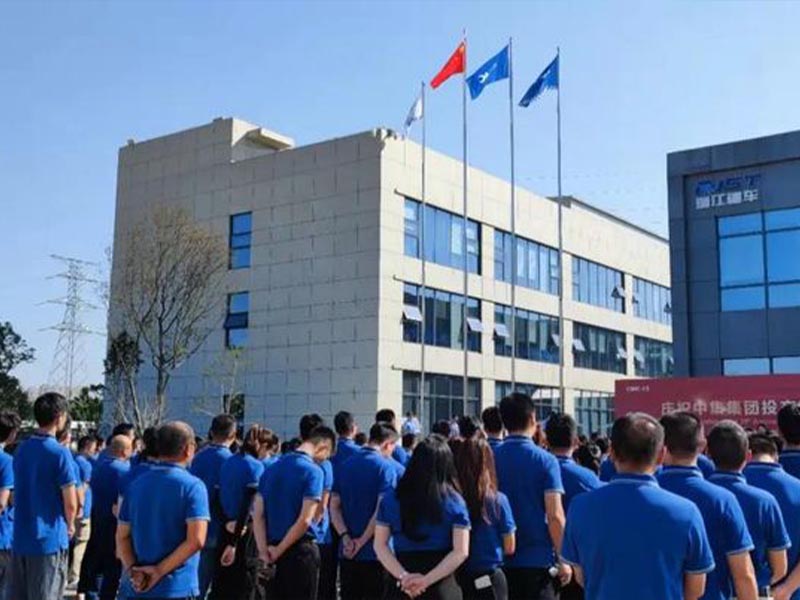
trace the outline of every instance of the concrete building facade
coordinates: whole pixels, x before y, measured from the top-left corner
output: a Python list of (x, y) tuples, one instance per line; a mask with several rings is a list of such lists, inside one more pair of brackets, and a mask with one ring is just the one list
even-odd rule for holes
[(686, 376), (740, 375), (779, 373), (800, 373), (800, 282), (800, 131), (672, 153), (668, 157), (668, 177), (676, 374)]
[[(620, 377), (668, 375), (672, 369), (668, 244), (665, 240), (574, 198), (563, 198), (564, 261), (558, 265), (557, 201), (516, 188), (517, 275), (512, 277), (510, 184), (477, 169), (469, 168), (466, 246), (462, 213), (462, 162), (428, 149), (425, 210), (421, 204), (421, 146), (384, 128), (297, 148), (286, 138), (237, 119), (218, 119), (207, 125), (143, 142), (132, 142), (120, 149), (114, 251), (127, 230), (158, 202), (187, 208), (196, 220), (228, 239), (231, 265), (222, 294), (228, 294), (228, 307), (200, 352), (176, 372), (169, 391), (169, 413), (194, 423), (203, 430), (219, 402), (220, 378), (210, 374), (228, 346), (241, 347), (240, 385), (246, 422), (261, 422), (283, 434), (295, 434), (298, 416), (311, 411), (330, 417), (339, 410), (350, 410), (365, 428), (379, 407), (416, 411), (425, 423), (490, 406), (511, 389), (513, 349), (518, 387), (534, 395), (542, 415), (560, 407), (558, 345), (565, 344), (565, 394), (563, 408), (574, 413), (586, 432), (605, 429), (612, 419), (614, 381)], [(463, 255), (469, 263), (467, 317), (467, 401), (464, 405), (463, 296)], [(558, 285), (564, 286), (564, 333), (558, 330)], [(425, 394), (421, 399), (422, 339), (425, 343)], [(516, 319), (511, 318), (511, 279), (516, 284)]]

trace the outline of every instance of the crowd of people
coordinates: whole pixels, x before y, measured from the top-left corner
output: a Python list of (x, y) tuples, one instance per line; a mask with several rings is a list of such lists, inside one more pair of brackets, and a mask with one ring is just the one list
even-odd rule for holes
[(189, 424), (175, 421), (145, 430), (139, 439), (132, 424), (119, 424), (106, 440), (84, 435), (73, 446), (66, 398), (47, 392), (33, 404), (37, 430), (17, 444), (20, 418), (11, 411), (0, 415), (0, 600), (60, 600), (69, 586), (82, 598), (375, 600), (404, 598), (526, 600), (622, 599), (800, 600), (800, 407), (789, 403), (778, 414), (779, 434), (746, 431), (734, 421), (721, 421), (706, 433), (697, 415), (681, 411), (659, 419), (636, 412), (615, 420), (609, 436), (581, 437), (571, 415), (553, 414), (538, 424), (532, 398), (515, 392), (477, 416), (439, 422), (426, 438), (413, 414), (398, 425), (394, 411), (383, 409), (363, 436), (350, 412), (338, 412), (331, 429), (316, 413), (300, 418), (298, 437), (282, 443), (273, 432), (256, 424), (240, 435), (232, 415), (214, 417), (206, 440), (198, 439)]

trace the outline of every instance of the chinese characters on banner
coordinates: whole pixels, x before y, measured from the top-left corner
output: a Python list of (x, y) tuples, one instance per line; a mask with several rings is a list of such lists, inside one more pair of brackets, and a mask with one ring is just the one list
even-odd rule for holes
[(616, 381), (615, 410), (616, 417), (635, 411), (648, 413), (657, 418), (676, 411), (690, 411), (696, 413), (702, 420), (707, 428), (721, 420), (730, 419), (738, 422), (745, 427), (755, 428), (762, 423), (773, 429), (777, 428), (777, 412), (783, 405), (800, 401), (800, 375), (769, 375), (765, 376), (738, 376), (699, 378), (656, 379), (640, 380), (620, 380)]

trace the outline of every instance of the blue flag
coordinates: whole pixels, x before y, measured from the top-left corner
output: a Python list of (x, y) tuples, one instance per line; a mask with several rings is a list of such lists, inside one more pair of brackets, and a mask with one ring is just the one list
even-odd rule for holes
[(509, 78), (509, 50), (507, 45), (503, 50), (489, 60), (472, 74), (467, 80), (472, 100), (476, 99), (487, 85), (505, 79)]
[(519, 102), (520, 107), (528, 107), (541, 93), (547, 89), (557, 89), (559, 86), (559, 58), (557, 54), (555, 59), (547, 66), (537, 79), (530, 87)]

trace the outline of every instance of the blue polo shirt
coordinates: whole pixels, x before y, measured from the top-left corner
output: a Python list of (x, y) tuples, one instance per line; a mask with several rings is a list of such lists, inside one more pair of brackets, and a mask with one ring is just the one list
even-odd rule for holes
[(263, 466), (264, 464), (265, 470), (272, 466), (273, 465), (280, 459), (280, 455), (275, 455), (273, 456), (267, 457), (262, 460), (262, 461)]
[(653, 476), (626, 474), (616, 476), (610, 484), (576, 497), (571, 504), (567, 519), (562, 554), (567, 562), (581, 567), (584, 572), (586, 597), (595, 600), (649, 599), (670, 600), (683, 600), (684, 573), (706, 573), (714, 569), (714, 560), (700, 512), (692, 502), (660, 488)]
[(496, 451), (497, 447), (501, 444), (502, 444), (503, 440), (499, 438), (489, 437), (487, 439), (488, 444), (489, 444), (493, 451)]
[(448, 552), (452, 549), (452, 539), (453, 529), (457, 528), (470, 529), (470, 520), (467, 508), (463, 499), (458, 493), (452, 492), (442, 500), (442, 521), (437, 523), (423, 522), (413, 534), (414, 539), (409, 538), (403, 530), (399, 503), (395, 491), (384, 496), (379, 506), (376, 523), (390, 529), (391, 536), (395, 552), (399, 554), (406, 552), (431, 551)]
[[(793, 570), (800, 560), (800, 506), (800, 481), (787, 473), (780, 464), (768, 462), (750, 462), (743, 471), (748, 484), (755, 486), (768, 492), (774, 496), (781, 510), (791, 543), (787, 553), (789, 573)], [(800, 600), (800, 589), (792, 595), (792, 600)]]
[(615, 466), (613, 462), (609, 456), (607, 456), (601, 461), (599, 475), (599, 479), (603, 482), (609, 482), (617, 473)]
[[(5, 510), (0, 515), (0, 550), (10, 550), (12, 546), (13, 532), (13, 504), (9, 502)], [(13, 459), (12, 456), (3, 450), (0, 450), (0, 490), (8, 490), (13, 492), (14, 486)]]
[(796, 449), (786, 449), (780, 455), (779, 462), (786, 472), (796, 478), (800, 479), (800, 450)]
[(545, 494), (554, 492), (560, 494), (564, 493), (559, 465), (555, 457), (535, 445), (531, 439), (525, 436), (509, 435), (495, 453), (495, 460), (499, 489), (508, 497), (517, 527), (516, 554), (505, 562), (508, 568), (547, 568), (555, 562), (555, 555), (546, 520)]
[(404, 467), (406, 467), (410, 459), (409, 453), (399, 444), (395, 446), (395, 448), (391, 457)]
[(697, 465), (701, 472), (704, 478), (707, 479), (713, 474), (715, 470), (715, 466), (712, 460), (707, 456), (703, 454), (699, 454), (697, 461)]
[(74, 462), (68, 449), (60, 445), (52, 435), (35, 433), (17, 448), (13, 462), (14, 488), (13, 553), (23, 556), (38, 556), (52, 554), (67, 549), (69, 544), (66, 521), (64, 515), (62, 488), (77, 484), (74, 472)]
[[(366, 446), (342, 464), (339, 470), (340, 475), (334, 481), (333, 493), (339, 496), (344, 520), (352, 540), (360, 537), (367, 527), (381, 498), (395, 489), (399, 478), (396, 461), (384, 457), (374, 448)], [(377, 561), (372, 543), (366, 543), (355, 557), (357, 561)], [(343, 556), (343, 547), (340, 546), (340, 556)]]
[(333, 467), (333, 475), (334, 479), (339, 477), (341, 465), (362, 449), (352, 440), (347, 438), (339, 438), (337, 442), (336, 453), (329, 459)]
[(604, 485), (595, 473), (588, 469), (578, 464), (572, 459), (568, 457), (556, 456), (560, 469), (563, 486), (565, 491), (563, 498), (564, 513), (567, 513), (570, 504), (573, 498), (579, 494), (591, 491)]
[[(187, 522), (210, 519), (207, 494), (202, 481), (191, 475), (184, 467), (170, 463), (161, 463), (154, 466), (131, 483), (120, 511), (120, 522), (130, 525), (134, 553), (139, 565), (155, 565), (171, 554), (186, 538)], [(198, 578), (199, 552), (194, 554), (182, 565), (166, 576), (151, 590), (143, 594), (137, 594), (131, 589), (130, 582), (126, 581), (126, 598), (185, 598), (199, 595), (199, 583)]]
[(190, 473), (200, 479), (204, 484), (206, 488), (211, 518), (206, 544), (207, 549), (216, 547), (221, 526), (220, 519), (221, 508), (218, 489), (221, 469), (224, 462), (233, 455), (227, 446), (211, 443), (196, 454), (190, 467)]
[(515, 531), (516, 527), (508, 498), (501, 491), (492, 496), (487, 496), (485, 503), (485, 515), (477, 522), (473, 522), (470, 537), (470, 550), (465, 569), (471, 574), (477, 576), (491, 572), (503, 565), (504, 558), (503, 549), (503, 538)]
[[(267, 534), (269, 543), (274, 545), (279, 543), (299, 517), (304, 499), (321, 502), (325, 475), (323, 471), (307, 453), (294, 451), (285, 455), (272, 467), (266, 470), (259, 484), (259, 492), (263, 499), (267, 524)], [(313, 533), (309, 531), (306, 537), (313, 538)]]
[(88, 519), (91, 517), (92, 503), (93, 498), (90, 483), (91, 482), (92, 466), (91, 462), (84, 456), (80, 454), (77, 454), (73, 457), (78, 467), (79, 477), (79, 482), (85, 485), (85, 493), (83, 519)]
[[(332, 537), (330, 527), (330, 520), (329, 505), (326, 506), (320, 521), (314, 522), (311, 527), (311, 530), (319, 544), (328, 544), (332, 543)], [(330, 460), (326, 460), (319, 465), (323, 472), (323, 492), (332, 493), (334, 482), (333, 466)]]
[(113, 506), (118, 500), (120, 493), (120, 485), (124, 475), (130, 471), (130, 462), (114, 458), (100, 461), (95, 469), (90, 483), (93, 495), (93, 505), (92, 518), (94, 527), (99, 527), (106, 524), (115, 524), (116, 520), (113, 514)]
[(238, 517), (243, 497), (247, 488), (257, 490), (259, 481), (264, 471), (264, 466), (262, 462), (249, 454), (243, 453), (238, 453), (233, 455), (224, 462), (219, 477), (219, 491), (221, 504), (225, 518), (230, 521), (235, 521)]
[(788, 549), (791, 544), (778, 503), (772, 495), (763, 490), (748, 484), (743, 474), (734, 472), (717, 471), (708, 479), (712, 483), (723, 487), (733, 493), (741, 506), (754, 546), (751, 556), (753, 562), (759, 589), (769, 586), (772, 575), (768, 559), (768, 552)]
[(140, 458), (136, 464), (132, 464), (128, 472), (122, 475), (119, 482), (119, 496), (124, 498), (130, 485), (137, 479), (158, 464), (156, 461)]
[(672, 466), (665, 466), (657, 477), (658, 483), (665, 489), (691, 501), (698, 507), (702, 516), (714, 557), (716, 568), (708, 574), (703, 600), (728, 600), (735, 592), (728, 565), (727, 556), (752, 551), (754, 547), (742, 510), (735, 496), (729, 491), (704, 480), (700, 469), (696, 467)]

